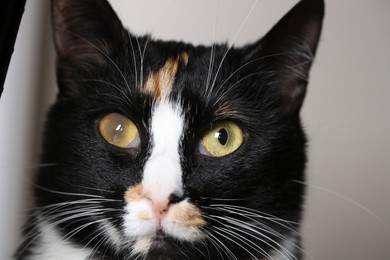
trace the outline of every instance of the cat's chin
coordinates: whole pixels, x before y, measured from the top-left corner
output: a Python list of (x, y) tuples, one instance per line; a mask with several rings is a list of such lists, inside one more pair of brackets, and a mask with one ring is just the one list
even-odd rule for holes
[(142, 255), (147, 256), (146, 259), (152, 259), (156, 258), (161, 259), (157, 256), (164, 256), (169, 257), (170, 255), (174, 256), (179, 249), (179, 245), (183, 242), (180, 242), (160, 229), (153, 235), (148, 237), (144, 237), (139, 239), (134, 243), (133, 248), (133, 254)]
[(155, 235), (151, 240), (150, 243), (151, 246), (150, 247), (149, 252), (160, 251), (169, 251), (170, 249), (174, 249), (174, 245), (176, 244), (174, 238), (173, 238), (165, 233), (161, 230), (158, 230)]

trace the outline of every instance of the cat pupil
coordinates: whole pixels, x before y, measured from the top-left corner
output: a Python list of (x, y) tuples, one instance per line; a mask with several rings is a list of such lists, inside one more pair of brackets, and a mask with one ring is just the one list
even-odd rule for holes
[(226, 129), (225, 128), (221, 128), (215, 135), (215, 138), (217, 138), (221, 145), (225, 145), (227, 142), (228, 138), (228, 134)]

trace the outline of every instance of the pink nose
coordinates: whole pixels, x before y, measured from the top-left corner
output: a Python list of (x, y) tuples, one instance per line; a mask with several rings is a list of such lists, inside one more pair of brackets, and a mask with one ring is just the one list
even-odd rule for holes
[(160, 224), (167, 214), (171, 205), (183, 200), (174, 194), (172, 194), (167, 198), (158, 198), (154, 196), (150, 196), (150, 193), (147, 193), (143, 195), (143, 197), (149, 200), (152, 204), (153, 211), (155, 216), (159, 223)]
[(166, 199), (158, 202), (153, 202), (152, 200), (153, 206), (153, 211), (155, 215), (159, 222), (160, 224), (168, 212), (170, 205), (171, 204), (168, 199)]

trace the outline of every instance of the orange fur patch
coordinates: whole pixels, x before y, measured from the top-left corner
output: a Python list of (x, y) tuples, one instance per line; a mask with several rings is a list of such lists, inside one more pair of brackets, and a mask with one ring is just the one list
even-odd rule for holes
[(151, 218), (151, 216), (148, 212), (144, 211), (140, 211), (142, 212), (139, 212), (137, 216), (140, 220), (145, 220), (143, 221), (147, 220), (150, 220)]
[(181, 53), (180, 57), (186, 67), (188, 64), (189, 58), (189, 54), (186, 52), (182, 52), (184, 53)]
[(125, 199), (129, 202), (133, 202), (140, 201), (142, 198), (142, 192), (143, 188), (142, 184), (137, 184), (139, 185), (132, 186), (129, 188), (128, 189), (125, 194)]
[(170, 216), (173, 222), (174, 222), (186, 228), (196, 228), (204, 226), (207, 222), (202, 218), (202, 214), (200, 210), (195, 206), (191, 204), (187, 204), (185, 205), (181, 205), (173, 206), (170, 210)]
[(181, 61), (186, 67), (189, 59), (189, 55), (187, 52), (183, 52), (176, 58), (169, 58), (166, 62), (164, 66), (157, 72), (150, 75), (145, 84), (143, 88), (144, 92), (148, 93), (159, 99), (165, 99), (170, 93)]

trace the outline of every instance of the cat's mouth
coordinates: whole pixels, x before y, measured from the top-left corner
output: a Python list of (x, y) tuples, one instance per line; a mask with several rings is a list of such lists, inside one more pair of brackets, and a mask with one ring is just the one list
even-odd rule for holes
[(159, 242), (165, 240), (167, 237), (166, 233), (161, 229), (157, 230), (157, 231), (154, 237), (153, 236), (153, 241)]
[(174, 252), (177, 248), (177, 244), (174, 238), (171, 236), (167, 234), (162, 230), (161, 229), (156, 232), (156, 234), (151, 238), (150, 242), (150, 246), (148, 252), (148, 254), (155, 254), (159, 255), (163, 254), (165, 255), (170, 252)]

